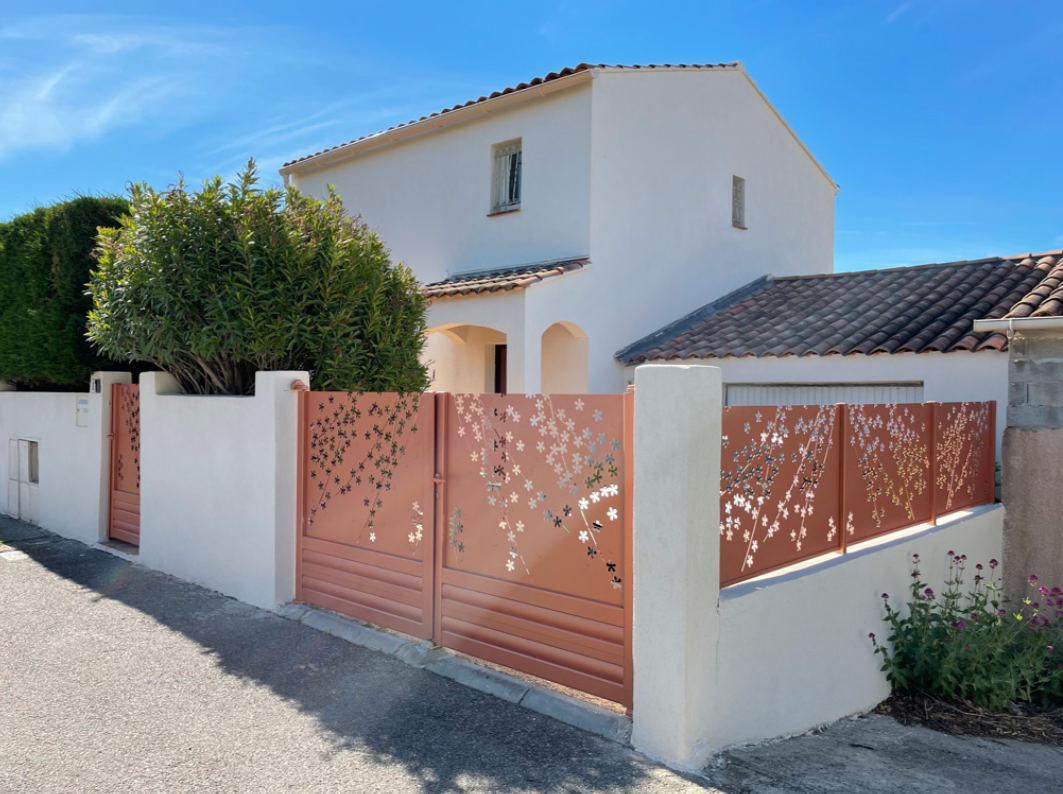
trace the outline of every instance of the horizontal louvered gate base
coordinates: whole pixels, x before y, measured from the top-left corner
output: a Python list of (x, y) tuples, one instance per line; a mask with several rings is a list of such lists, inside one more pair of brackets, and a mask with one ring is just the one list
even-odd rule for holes
[(139, 494), (132, 494), (119, 491), (112, 491), (111, 502), (111, 516), (109, 538), (129, 543), (133, 545), (139, 545), (140, 527), (140, 499)]
[(300, 516), (297, 599), (434, 642), (443, 646), (627, 705), (631, 704), (630, 594), (629, 590), (631, 398), (623, 395), (553, 396), (347, 394), (300, 393)]
[(303, 544), (300, 574), (300, 599), (372, 623), (428, 640), (432, 635), (431, 601), (424, 602), (431, 589), (425, 589), (422, 563), (305, 537)]
[(625, 666), (624, 611), (620, 608), (603, 604), (592, 610), (581, 600), (453, 571), (443, 571), (440, 645), (574, 688), (608, 700), (625, 703), (624, 678)]

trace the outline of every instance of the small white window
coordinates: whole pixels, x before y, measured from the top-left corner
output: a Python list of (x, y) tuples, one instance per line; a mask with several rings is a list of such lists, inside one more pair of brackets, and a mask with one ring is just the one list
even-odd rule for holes
[(745, 204), (745, 179), (737, 176), (733, 176), (732, 191), (732, 225), (737, 228), (746, 229)]
[(521, 201), (522, 163), (522, 148), (521, 139), (497, 145), (493, 149), (492, 212), (501, 212), (519, 209)]
[(39, 446), (37, 441), (28, 441), (28, 482), (31, 484), (39, 484)]

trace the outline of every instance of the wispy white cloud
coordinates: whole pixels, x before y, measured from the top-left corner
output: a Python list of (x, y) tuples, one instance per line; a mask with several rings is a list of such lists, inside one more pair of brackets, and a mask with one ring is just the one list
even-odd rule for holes
[(124, 18), (78, 17), (40, 17), (0, 25), (0, 44), (7, 57), (0, 64), (0, 160), (22, 152), (66, 153), (81, 142), (95, 140), (116, 130), (150, 123), (170, 130), (194, 120), (200, 99), (224, 87), (222, 61), (233, 58), (233, 43), (237, 52), (245, 50), (249, 42), (231, 30), (198, 26), (169, 26)]
[(907, 2), (903, 2), (894, 9), (886, 18), (886, 23), (893, 23), (908, 11), (913, 8), (913, 3)]

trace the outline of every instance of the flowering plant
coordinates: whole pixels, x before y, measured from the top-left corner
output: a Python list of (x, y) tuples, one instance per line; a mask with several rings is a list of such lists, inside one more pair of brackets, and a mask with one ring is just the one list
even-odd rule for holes
[(895, 689), (911, 689), (948, 698), (962, 699), (986, 708), (1001, 710), (1018, 701), (1043, 706), (1063, 704), (1063, 589), (1040, 586), (1036, 575), (1029, 578), (1030, 595), (1018, 601), (1001, 592), (997, 560), (990, 560), (988, 577), (979, 563), (970, 588), (965, 590), (967, 557), (950, 551), (945, 592), (937, 594), (921, 579), (918, 555), (913, 555), (912, 580), (906, 614), (892, 607), (887, 593), (882, 596), (891, 633), (882, 645), (870, 634), (876, 652), (883, 657), (883, 669)]

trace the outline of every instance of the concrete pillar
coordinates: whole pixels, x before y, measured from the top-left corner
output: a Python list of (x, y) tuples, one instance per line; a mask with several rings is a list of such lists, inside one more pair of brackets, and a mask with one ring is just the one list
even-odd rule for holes
[(634, 689), (632, 742), (635, 748), (676, 768), (700, 769), (713, 749), (713, 717), (716, 700), (715, 655), (719, 632), (719, 490), (721, 439), (722, 381), (720, 368), (699, 366), (643, 366), (636, 369), (633, 539), (633, 623)]
[(111, 418), (111, 386), (116, 383), (128, 384), (132, 382), (132, 375), (128, 372), (119, 372), (102, 371), (92, 373), (90, 380), (89, 405), (89, 429), (95, 439), (99, 438), (98, 462), (98, 483), (99, 495), (96, 519), (97, 541), (107, 541), (108, 531), (110, 496), (110, 446)]

